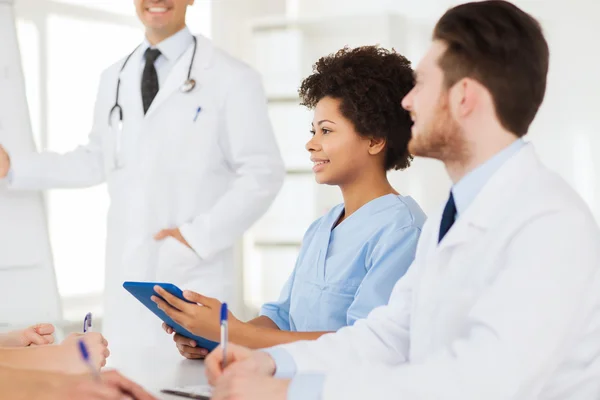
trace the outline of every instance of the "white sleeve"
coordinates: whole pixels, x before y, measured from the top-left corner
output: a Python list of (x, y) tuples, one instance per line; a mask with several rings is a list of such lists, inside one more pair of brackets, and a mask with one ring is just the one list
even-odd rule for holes
[[(596, 227), (584, 219), (590, 217), (569, 213), (541, 216), (515, 236), (507, 249), (505, 267), (470, 312), (464, 334), (445, 348), (419, 364), (408, 364), (392, 367), (386, 365), (385, 349), (376, 348), (379, 363), (372, 355), (359, 361), (353, 361), (326, 376), (321, 399), (326, 400), (356, 400), (388, 398), (393, 392), (394, 398), (415, 400), (446, 399), (480, 400), (537, 399), (542, 388), (564, 358), (565, 353), (577, 338), (571, 333), (590, 323), (589, 319), (598, 302), (600, 256), (598, 247), (599, 237)], [(600, 351), (600, 344), (590, 350), (595, 355)], [(582, 366), (574, 365), (574, 372)], [(345, 354), (345, 363), (351, 358)]]
[(342, 328), (338, 332), (325, 335), (315, 341), (302, 341), (275, 347), (274, 349), (282, 349), (289, 353), (295, 362), (295, 373), (325, 372), (351, 366), (358, 366), (370, 362), (376, 362), (388, 365), (398, 365), (406, 362), (409, 344), (409, 327), (412, 291), (412, 287), (418, 275), (418, 267), (415, 261), (405, 275), (398, 281), (393, 290), (388, 305), (378, 307), (371, 312), (366, 319), (359, 320), (352, 326)]
[(226, 133), (223, 138), (229, 163), (235, 172), (236, 176), (229, 189), (216, 203), (213, 207), (206, 212), (196, 216), (193, 221), (180, 227), (181, 233), (200, 257), (206, 258), (230, 246), (267, 211), (282, 186), (285, 174), (284, 166), (268, 115), (267, 102), (259, 75), (251, 69), (232, 81), (225, 101), (223, 118), (226, 122)]
[[(108, 111), (102, 106), (99, 95), (105, 75), (103, 75), (98, 91), (94, 112), (93, 126), (88, 138), (88, 143), (79, 147), (72, 151), (64, 154), (50, 152), (23, 154), (10, 154), (11, 162), (11, 174), (8, 187), (12, 189), (23, 190), (42, 190), (54, 188), (79, 188), (93, 186), (104, 182), (105, 178), (103, 147), (103, 132), (107, 125), (108, 117)], [(67, 124), (68, 120), (62, 123)]]

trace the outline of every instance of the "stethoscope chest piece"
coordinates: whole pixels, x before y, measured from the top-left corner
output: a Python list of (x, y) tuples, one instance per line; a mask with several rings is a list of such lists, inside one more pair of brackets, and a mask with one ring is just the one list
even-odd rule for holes
[(196, 81), (193, 79), (187, 79), (182, 85), (180, 89), (180, 90), (182, 93), (186, 93), (190, 92), (194, 89), (196, 85)]

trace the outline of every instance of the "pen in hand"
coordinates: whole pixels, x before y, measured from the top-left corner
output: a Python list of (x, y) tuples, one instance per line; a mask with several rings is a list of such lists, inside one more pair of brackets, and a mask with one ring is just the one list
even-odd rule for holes
[(223, 303), (221, 307), (221, 316), (220, 320), (221, 332), (221, 345), (223, 354), (222, 363), (222, 369), (224, 370), (227, 364), (226, 362), (227, 356), (226, 352), (227, 348), (228, 336), (228, 311), (227, 304)]
[(91, 313), (87, 313), (84, 319), (83, 328), (83, 333), (91, 332), (92, 328), (92, 315)]
[(94, 379), (99, 382), (101, 379), (99, 372), (95, 367), (92, 362), (90, 355), (83, 339), (81, 339), (78, 341), (80, 353), (84, 362), (85, 362), (89, 369)]

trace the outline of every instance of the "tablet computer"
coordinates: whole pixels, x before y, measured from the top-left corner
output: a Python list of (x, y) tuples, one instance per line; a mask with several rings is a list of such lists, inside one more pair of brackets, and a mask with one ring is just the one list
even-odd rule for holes
[(178, 298), (187, 302), (192, 303), (184, 298), (182, 290), (173, 284), (168, 283), (150, 282), (134, 282), (128, 281), (123, 283), (123, 287), (159, 318), (173, 329), (177, 333), (183, 336), (195, 340), (198, 347), (204, 348), (210, 351), (214, 350), (219, 344), (201, 337), (194, 335), (171, 319), (168, 315), (158, 308), (157, 304), (151, 300), (151, 295), (163, 298), (154, 291), (154, 286), (159, 286)]

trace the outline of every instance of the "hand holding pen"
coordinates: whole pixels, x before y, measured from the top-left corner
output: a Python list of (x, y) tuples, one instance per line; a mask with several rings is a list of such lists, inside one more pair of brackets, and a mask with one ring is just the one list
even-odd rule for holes
[[(95, 372), (95, 378), (98, 378), (99, 367), (94, 362), (91, 355), (102, 360), (100, 363), (100, 368), (106, 364), (106, 359), (110, 354), (108, 347), (108, 343), (104, 337), (98, 333), (92, 333), (92, 313), (87, 313), (84, 319), (83, 328), (83, 335), (79, 336), (78, 344), (78, 348), (81, 356), (89, 369)], [(91, 354), (86, 343), (88, 339), (92, 347), (90, 348), (95, 352)]]
[[(85, 316), (83, 331), (86, 333), (71, 333), (65, 339), (57, 348), (58, 355), (57, 360), (62, 366), (60, 370), (70, 373), (82, 373), (89, 369), (91, 364), (96, 371), (106, 365), (106, 361), (110, 354), (107, 341), (100, 333), (90, 332), (92, 324), (91, 319), (91, 313)], [(87, 357), (85, 357), (86, 365), (81, 363), (83, 356), (82, 342), (85, 348)]]
[(108, 347), (108, 343), (100, 333), (91, 332), (86, 334), (76, 333), (69, 334), (66, 339), (56, 346), (49, 346), (48, 352), (52, 353), (49, 361), (49, 365), (56, 365), (51, 369), (67, 373), (81, 374), (87, 372), (88, 367), (81, 362), (82, 357), (79, 342), (81, 340), (85, 343), (91, 361), (97, 370), (106, 365), (107, 358), (110, 354)]
[(221, 331), (220, 342), (223, 354), (222, 359), (222, 369), (224, 370), (227, 364), (226, 359), (227, 361), (227, 353), (226, 355), (228, 340), (228, 310), (227, 303), (223, 303), (221, 307), (221, 311), (220, 322)]
[(99, 382), (101, 381), (99, 370), (94, 364), (90, 356), (89, 352), (85, 343), (83, 339), (79, 339), (78, 344), (79, 350), (83, 361), (94, 379)]

